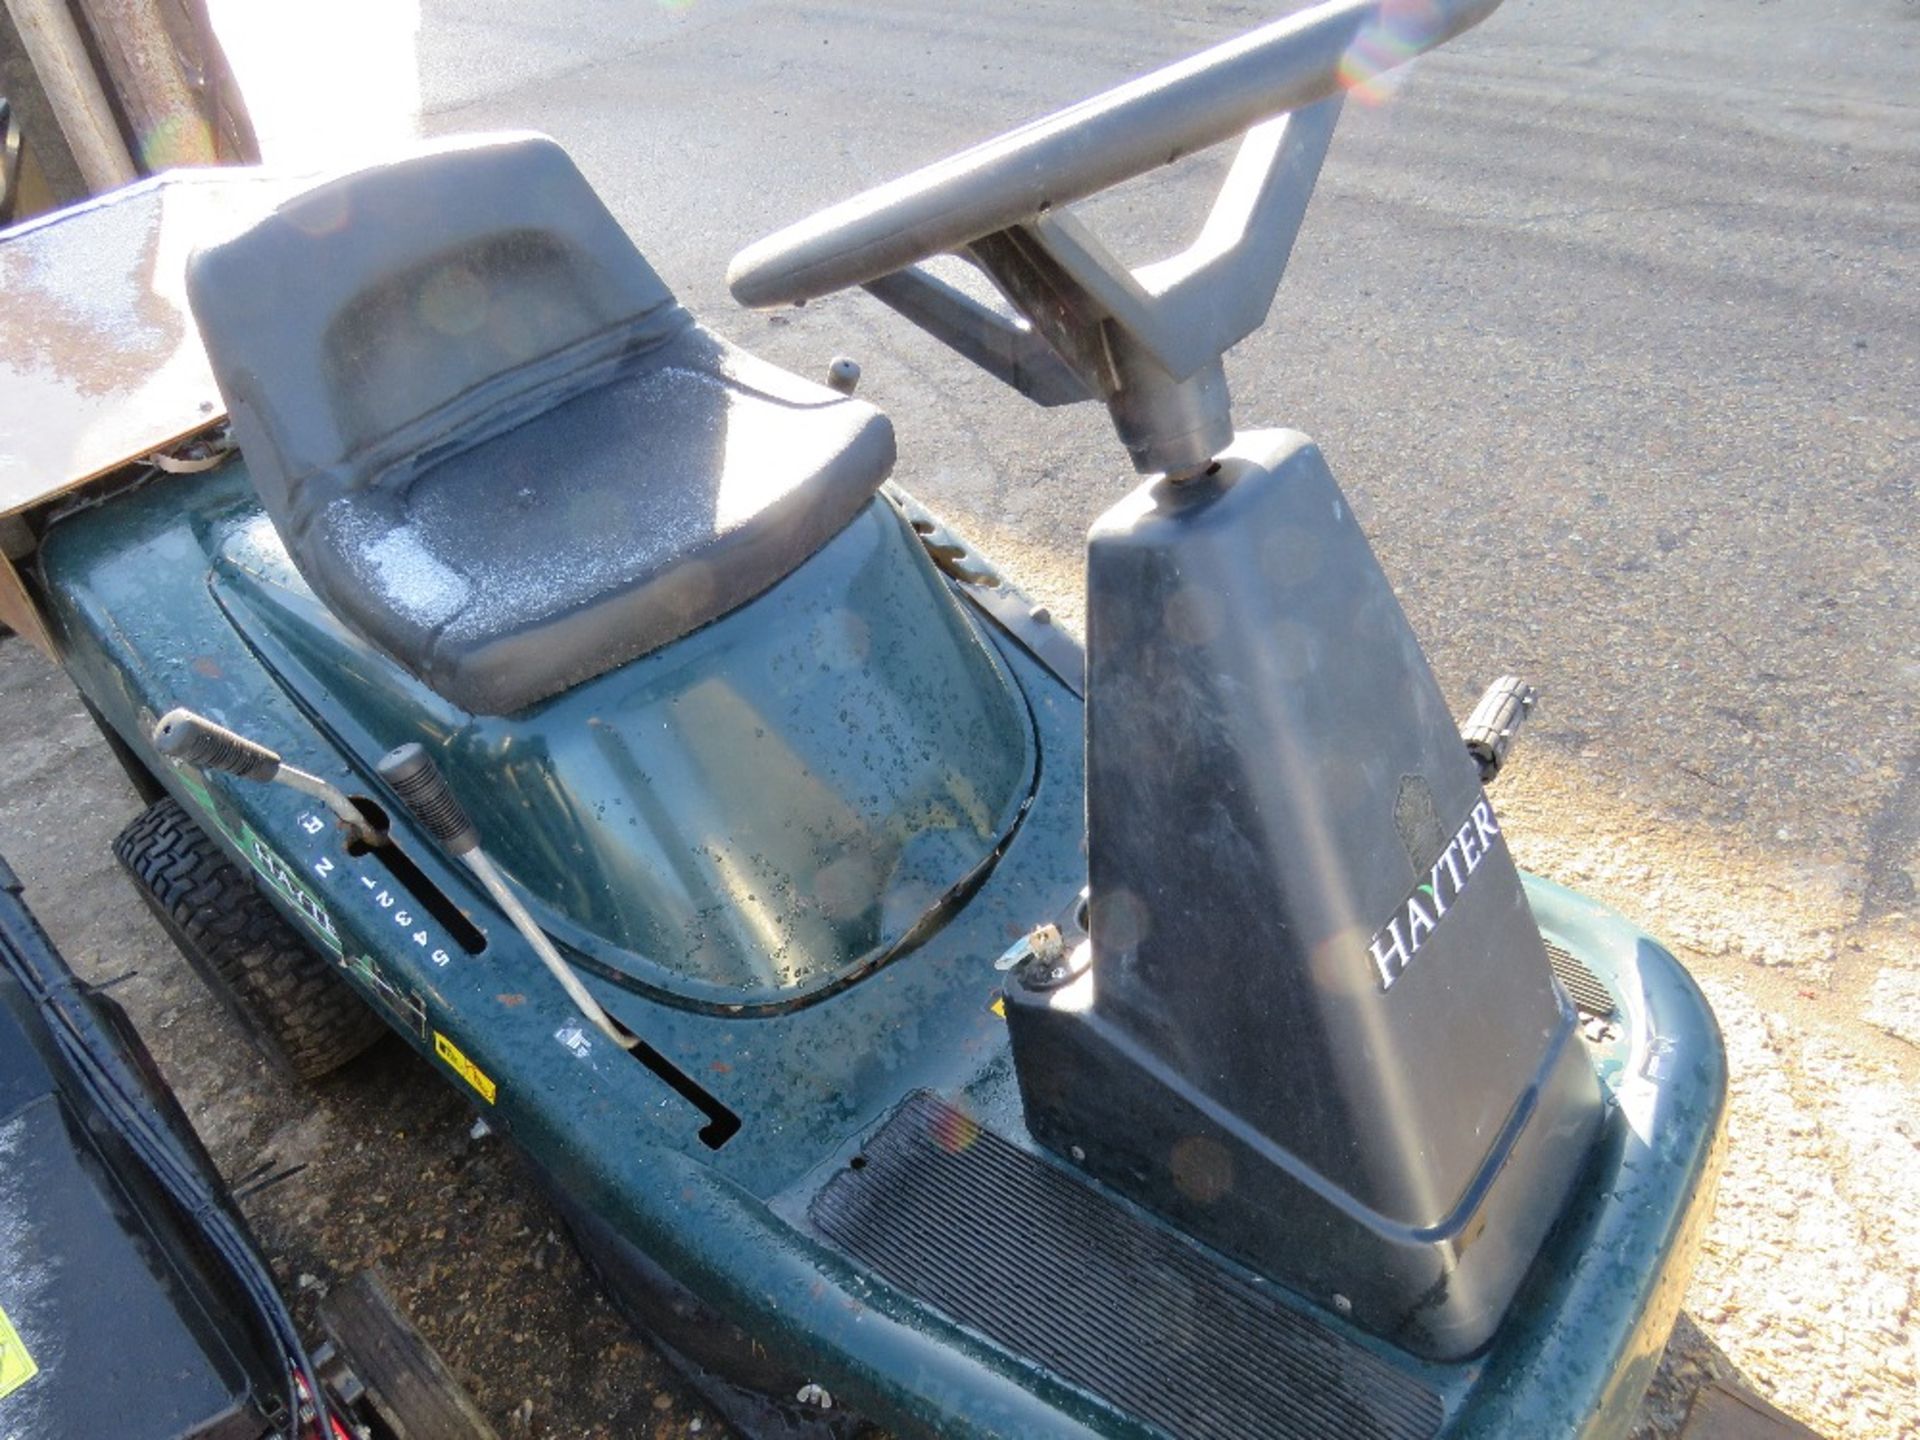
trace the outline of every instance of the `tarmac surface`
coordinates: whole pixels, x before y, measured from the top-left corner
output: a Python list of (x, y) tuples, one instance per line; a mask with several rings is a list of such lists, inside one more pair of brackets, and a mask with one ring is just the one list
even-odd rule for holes
[[(1717, 0), (1635, 7), (1517, 1), (1391, 86), (1349, 102), (1270, 323), (1228, 362), (1240, 423), (1305, 429), (1326, 449), (1460, 712), (1493, 677), (1512, 670), (1539, 684), (1546, 701), (1494, 796), (1521, 864), (1593, 893), (1673, 942), (1717, 1007), (1734, 1070), (1729, 1154), (1717, 1217), (1641, 1431), (1670, 1435), (1705, 1376), (1733, 1377), (1832, 1437), (1920, 1437), (1920, 465), (1920, 3)], [(1134, 480), (1097, 407), (1041, 413), (858, 294), (771, 316), (740, 312), (724, 293), (725, 260), (745, 242), (873, 183), (1265, 20), (1249, 5), (1008, 4), (576, 3), (534, 6), (429, 3), (413, 41), (424, 131), (539, 128), (562, 140), (681, 298), (723, 335), (808, 375), (851, 353), (901, 437), (898, 477), (1070, 624), (1079, 621), (1081, 537)], [(137, 806), (57, 672), (15, 640), (0, 643), (0, 843), (49, 929), (88, 977), (139, 973), (118, 988), (229, 1175), (306, 1165), (247, 1205), (290, 1288), (308, 1292), (371, 1262), (508, 1437), (716, 1434), (720, 1426), (600, 1302), (529, 1182), (450, 1091), (393, 1046), (311, 1095), (298, 1094), (252, 1058), (149, 921), (106, 849)], [(1225, 159), (1213, 155), (1123, 188), (1083, 212), (1129, 259), (1156, 259), (1191, 239)]]

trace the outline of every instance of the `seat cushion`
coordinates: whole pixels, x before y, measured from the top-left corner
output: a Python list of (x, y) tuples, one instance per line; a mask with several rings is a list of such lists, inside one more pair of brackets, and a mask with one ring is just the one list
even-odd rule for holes
[(302, 569), (345, 619), (455, 703), (478, 713), (511, 713), (675, 639), (767, 590), (848, 524), (886, 478), (895, 456), (891, 425), (877, 409), (798, 379), (692, 326), (667, 345), (627, 361), (613, 378), (479, 445), (421, 468), (402, 486), (370, 486), (338, 496), (316, 518)]
[(197, 253), (188, 270), (188, 294), (255, 488), (307, 583), (344, 621), (455, 703), (475, 712), (513, 712), (680, 636), (768, 589), (847, 524), (885, 479), (894, 457), (891, 427), (875, 409), (756, 361), (695, 326), (564, 153), (545, 137), (503, 136), (445, 142), (388, 164), (338, 177), (297, 196), (242, 234)]

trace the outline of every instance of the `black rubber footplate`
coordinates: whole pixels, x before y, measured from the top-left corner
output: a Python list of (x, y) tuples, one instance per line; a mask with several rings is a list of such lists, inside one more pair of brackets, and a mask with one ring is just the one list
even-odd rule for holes
[(913, 1096), (877, 1134), (864, 1154), (823, 1188), (809, 1211), (817, 1231), (889, 1282), (1010, 1351), (1180, 1440), (1232, 1436), (1263, 1440), (1424, 1440), (1437, 1432), (1443, 1412), (1435, 1394), (1355, 1343), (1280, 1304), (1200, 1251), (924, 1093)]
[(1605, 1020), (1612, 1020), (1618, 1011), (1612, 996), (1605, 986), (1584, 963), (1568, 950), (1552, 940), (1546, 940), (1546, 949), (1551, 968), (1569, 994), (1576, 1008), (1583, 1014)]

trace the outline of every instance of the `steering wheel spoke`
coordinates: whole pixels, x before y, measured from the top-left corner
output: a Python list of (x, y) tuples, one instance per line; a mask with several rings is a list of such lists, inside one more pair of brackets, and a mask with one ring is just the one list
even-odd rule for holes
[(1288, 263), (1343, 103), (1337, 96), (1256, 127), (1246, 135), (1197, 241), (1178, 256), (1134, 271), (1133, 279), (1150, 304), (1136, 322), (1141, 341), (1172, 374), (1183, 379), (1232, 347), (1263, 323)]
[(867, 282), (863, 288), (901, 315), (1015, 390), (1047, 408), (1097, 399), (1097, 391), (1071, 367), (1019, 312), (996, 293), (986, 298), (978, 292), (994, 288), (975, 263), (956, 256), (943, 257)]

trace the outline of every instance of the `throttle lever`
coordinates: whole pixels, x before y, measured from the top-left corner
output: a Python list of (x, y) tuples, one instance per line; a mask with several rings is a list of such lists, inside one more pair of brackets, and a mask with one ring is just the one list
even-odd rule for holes
[(424, 746), (411, 742), (395, 748), (379, 761), (376, 770), (425, 830), (468, 867), (582, 1014), (615, 1044), (630, 1050), (638, 1043), (637, 1037), (618, 1026), (588, 991), (482, 849), (478, 831)]

